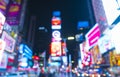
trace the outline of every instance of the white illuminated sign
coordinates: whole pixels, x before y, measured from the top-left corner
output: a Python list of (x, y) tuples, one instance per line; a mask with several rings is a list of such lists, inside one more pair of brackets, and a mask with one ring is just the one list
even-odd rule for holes
[(116, 54), (120, 54), (120, 33), (119, 35), (120, 29), (120, 23), (118, 23), (111, 31), (111, 37), (112, 35), (111, 39), (115, 46), (116, 51), (115, 52)]
[(61, 35), (59, 31), (53, 31), (52, 36), (55, 38), (60, 38), (60, 34)]
[(102, 0), (105, 12), (107, 19), (109, 25), (111, 25), (120, 14), (120, 11), (118, 9), (119, 7), (116, 0)]
[(2, 38), (1, 36), (2, 40), (4, 40), (6, 44), (5, 49), (5, 50), (9, 52), (13, 52), (14, 51), (15, 43), (15, 39), (12, 38), (7, 32), (3, 31)]
[(0, 33), (2, 33), (3, 27), (3, 25), (5, 21), (5, 17), (0, 11)]

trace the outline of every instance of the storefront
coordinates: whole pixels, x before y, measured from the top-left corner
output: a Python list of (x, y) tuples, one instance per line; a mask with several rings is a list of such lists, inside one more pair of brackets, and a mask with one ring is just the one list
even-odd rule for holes
[(115, 27), (111, 29), (111, 37), (112, 35), (111, 40), (113, 41), (115, 48), (115, 52), (114, 50), (115, 57), (117, 61), (117, 65), (120, 66), (120, 34), (119, 36), (120, 28), (120, 22), (114, 26)]
[[(120, 22), (119, 22), (115, 24), (110, 26), (110, 28), (107, 28), (109, 29), (104, 32), (105, 33), (104, 38), (104, 40), (102, 36), (100, 40), (102, 45), (99, 46), (102, 48), (100, 48), (102, 52), (100, 53), (105, 54), (106, 53), (105, 57), (107, 54), (108, 56), (106, 59), (107, 62), (109, 58), (109, 62), (111, 67), (110, 66), (109, 71), (111, 71), (111, 73), (115, 75), (119, 75), (120, 71), (119, 73), (120, 59), (120, 34), (119, 36), (120, 28)], [(104, 43), (104, 46), (102, 43), (101, 39), (103, 39)]]

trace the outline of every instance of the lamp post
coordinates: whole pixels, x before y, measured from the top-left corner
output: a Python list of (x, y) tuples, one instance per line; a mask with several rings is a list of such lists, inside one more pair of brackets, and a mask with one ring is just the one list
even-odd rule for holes
[[(65, 38), (63, 38), (63, 40), (66, 45), (65, 51), (68, 52), (67, 45), (66, 41), (68, 40), (72, 40), (76, 39), (72, 36)], [(70, 77), (72, 77), (72, 63), (71, 58), (71, 54), (69, 54), (68, 59), (69, 59), (69, 63), (68, 63), (70, 67)], [(67, 73), (67, 72), (66, 71), (66, 73)], [(66, 74), (66, 76), (67, 76), (67, 75)]]
[[(73, 40), (76, 39), (72, 36), (70, 36), (66, 38), (63, 38), (63, 41), (66, 45), (65, 51), (68, 52), (67, 46), (67, 42), (65, 41), (69, 40)], [(71, 62), (69, 58), (69, 64)]]

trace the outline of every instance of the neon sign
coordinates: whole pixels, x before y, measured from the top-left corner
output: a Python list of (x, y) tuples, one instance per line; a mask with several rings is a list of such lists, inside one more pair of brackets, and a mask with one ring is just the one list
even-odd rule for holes
[(52, 24), (52, 29), (61, 29), (61, 21), (60, 17), (53, 17), (51, 22)]

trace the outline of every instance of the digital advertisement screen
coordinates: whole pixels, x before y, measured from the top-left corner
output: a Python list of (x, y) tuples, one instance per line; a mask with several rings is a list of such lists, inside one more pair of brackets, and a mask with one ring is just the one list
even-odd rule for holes
[(7, 19), (6, 17), (7, 20), (6, 20), (9, 25), (11, 26), (15, 26), (19, 25), (20, 16), (21, 12), (22, 2), (22, 0), (10, 0), (10, 2), (7, 9), (8, 9), (7, 16), (6, 15)]
[(32, 51), (27, 45), (23, 44), (21, 44), (19, 48), (19, 52), (23, 54), (25, 56), (30, 59), (32, 59), (32, 55), (33, 55)]
[(107, 35), (109, 34), (105, 34), (105, 35), (101, 37), (98, 41), (98, 43), (99, 49), (101, 54), (103, 54), (114, 47), (114, 45), (111, 39), (111, 34)]
[(80, 28), (87, 28), (89, 25), (88, 21), (79, 21), (77, 27), (78, 31)]
[(91, 55), (92, 55), (93, 63), (95, 63), (95, 64), (100, 61), (101, 61), (101, 56), (98, 45), (96, 45), (90, 49)]
[(52, 27), (52, 29), (61, 29), (61, 18), (59, 17), (53, 17), (51, 21)]
[(86, 38), (89, 49), (97, 43), (99, 38), (100, 38), (100, 33), (99, 24), (95, 24), (95, 26), (91, 29), (90, 30), (85, 36)]
[(51, 45), (51, 56), (61, 56), (61, 42), (52, 42)]
[(120, 0), (102, 0), (103, 5), (107, 19), (108, 24), (111, 25), (120, 14), (120, 11), (117, 9), (120, 8), (119, 6), (120, 4), (119, 4), (116, 2)]
[(3, 15), (4, 14), (5, 15), (7, 10), (7, 6), (10, 0), (0, 0), (0, 13), (1, 11)]
[(13, 52), (14, 51), (15, 43), (16, 42), (15, 39), (10, 36), (7, 32), (3, 31), (1, 39), (5, 41), (5, 42), (6, 43), (5, 50), (9, 52)]
[(120, 54), (120, 33), (119, 35), (120, 31), (120, 21), (111, 31), (111, 37), (112, 35), (111, 39), (115, 46), (116, 52), (114, 53), (119, 54)]

